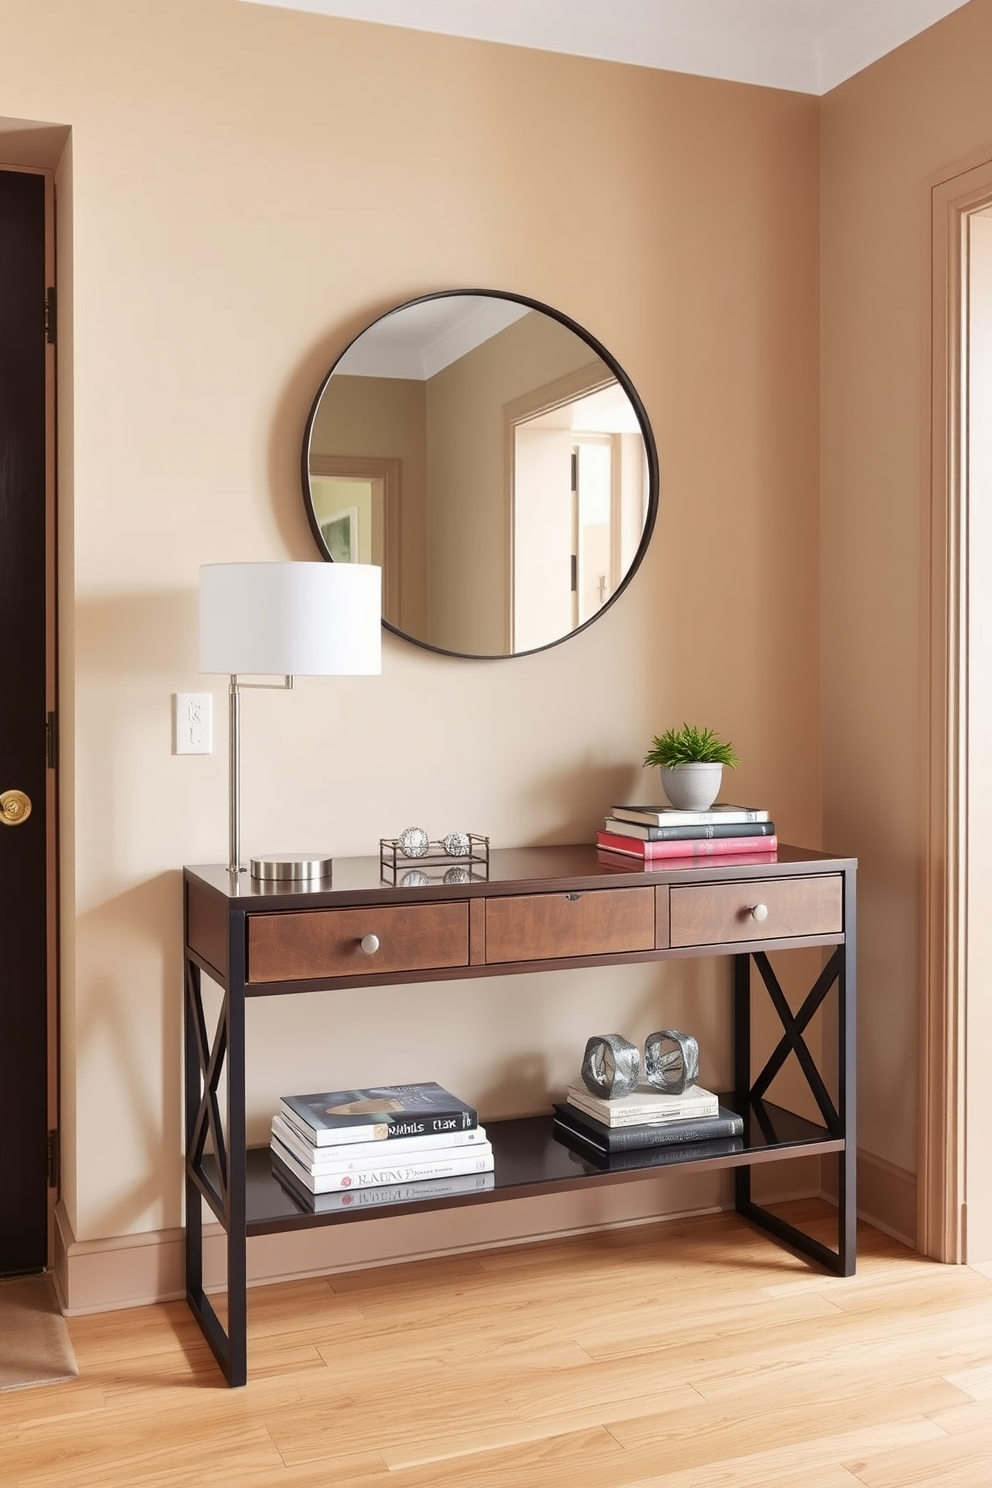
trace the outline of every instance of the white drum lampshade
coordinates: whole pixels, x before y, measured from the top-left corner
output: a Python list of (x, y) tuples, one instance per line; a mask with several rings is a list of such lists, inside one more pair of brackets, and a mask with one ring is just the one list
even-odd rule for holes
[(200, 570), (200, 672), (233, 675), (366, 675), (381, 673), (381, 569), (371, 565), (321, 562), (204, 564)]
[[(321, 562), (204, 564), (200, 569), (199, 640), (200, 672), (229, 675), (229, 868), (232, 873), (243, 871), (240, 861), (240, 695), (243, 688), (271, 685), (291, 688), (294, 675), (372, 675), (381, 673), (381, 569), (373, 565)], [(320, 876), (321, 859), (266, 859), (259, 875), (294, 879)], [(284, 676), (282, 684), (244, 683), (239, 679), (245, 676)]]

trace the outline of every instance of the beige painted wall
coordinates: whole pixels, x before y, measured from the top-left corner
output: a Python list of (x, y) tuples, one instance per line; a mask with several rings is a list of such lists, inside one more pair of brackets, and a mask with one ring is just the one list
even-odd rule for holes
[[(221, 859), (227, 834), (222, 684), (196, 674), (196, 568), (204, 561), (314, 557), (299, 490), (299, 446), (310, 402), (327, 366), (363, 325), (393, 304), (434, 289), (472, 285), (514, 289), (563, 309), (612, 349), (642, 395), (661, 451), (662, 505), (656, 540), (622, 602), (572, 643), (526, 659), (487, 663), (446, 660), (386, 635), (381, 679), (301, 680), (294, 695), (251, 694), (243, 710), (243, 831), (248, 852), (313, 844), (316, 826), (333, 854), (364, 853), (408, 823), (488, 832), (496, 844), (588, 839), (612, 800), (649, 789), (638, 764), (653, 732), (688, 716), (731, 736), (742, 758), (733, 794), (769, 804), (784, 839), (816, 844), (820, 835), (820, 699), (818, 589), (818, 102), (786, 93), (208, 0), (0, 0), (0, 85), (8, 115), (72, 126), (61, 251), (69, 320), (62, 345), (65, 605), (63, 617), (66, 800), (64, 1044), (65, 1197), (75, 1236), (86, 1241), (180, 1223), (180, 864)], [(712, 963), (688, 963), (447, 986), (281, 1000), (251, 1007), (250, 1125), (259, 1138), (279, 1093), (313, 1086), (436, 1076), (478, 1102), (484, 1115), (539, 1108), (574, 1072), (586, 1035), (608, 1024), (638, 1039), (663, 1017), (700, 1033), (704, 1079), (726, 1078), (726, 973)], [(218, 748), (211, 758), (170, 755), (170, 693), (214, 686)], [(576, 239), (572, 202), (593, 178), (599, 207)], [(550, 1199), (528, 1208), (530, 1228), (555, 1227), (564, 1212)], [(835, 845), (865, 838), (856, 812)]]
[(915, 1170), (918, 1118), (918, 1038), (922, 940), (919, 908), (925, 847), (923, 807), (928, 652), (925, 601), (929, 466), (929, 192), (933, 182), (992, 155), (988, 57), (992, 54), (992, 2), (973, 0), (823, 99), (823, 419), (822, 514), (824, 825), (826, 846), (843, 845), (860, 856), (859, 1029), (861, 1146), (908, 1170)]

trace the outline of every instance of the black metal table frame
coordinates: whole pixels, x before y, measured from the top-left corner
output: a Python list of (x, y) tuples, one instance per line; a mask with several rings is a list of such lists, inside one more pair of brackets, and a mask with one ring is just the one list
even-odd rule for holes
[[(226, 978), (185, 946), (184, 1095), (187, 1301), (230, 1386), (247, 1382), (247, 1290), (245, 910), (233, 904), (228, 920), (228, 974)], [(760, 1123), (763, 1096), (790, 1053), (795, 1054), (831, 1139), (824, 1149), (838, 1154), (837, 1250), (831, 1249), (751, 1199), (751, 1153), (719, 1161), (734, 1168), (736, 1211), (767, 1233), (837, 1275), (852, 1276), (856, 1263), (855, 943), (854, 875), (844, 873), (844, 933), (797, 1012), (792, 1012), (764, 948), (733, 949), (733, 1028), (735, 1088), (749, 1093), (752, 1110)], [(835, 1104), (802, 1035), (833, 986), (837, 986), (838, 1100)], [(203, 1287), (203, 1200), (227, 1233), (227, 1327), (223, 1325)], [(782, 1037), (756, 1078), (751, 1079), (752, 965), (757, 972), (782, 1025)], [(221, 990), (221, 1006), (211, 1040), (203, 1005), (201, 971)], [(227, 1069), (226, 1134), (217, 1089)], [(646, 959), (663, 960), (679, 953), (670, 950), (651, 953)], [(519, 1190), (501, 1195), (498, 1189), (486, 1197), (513, 1197)], [(616, 1181), (607, 1173), (588, 1182)], [(209, 1146), (211, 1150), (209, 1173), (203, 1162)], [(722, 954), (712, 947), (693, 954)], [(796, 1147), (793, 1155), (818, 1148)]]

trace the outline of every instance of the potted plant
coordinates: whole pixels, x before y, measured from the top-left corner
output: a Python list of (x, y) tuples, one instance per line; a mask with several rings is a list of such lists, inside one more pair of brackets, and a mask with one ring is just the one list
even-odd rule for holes
[(708, 810), (719, 795), (723, 767), (735, 768), (739, 761), (730, 743), (720, 739), (712, 729), (683, 723), (680, 728), (667, 730), (653, 738), (651, 747), (644, 758), (644, 766), (660, 768), (663, 789), (671, 805), (677, 809), (699, 811)]

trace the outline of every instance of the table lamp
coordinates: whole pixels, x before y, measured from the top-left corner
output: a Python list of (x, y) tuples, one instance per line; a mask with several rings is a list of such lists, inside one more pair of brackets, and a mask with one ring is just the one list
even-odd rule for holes
[[(292, 689), (294, 675), (368, 675), (381, 673), (381, 570), (378, 566), (333, 562), (258, 562), (206, 564), (200, 567), (199, 610), (199, 671), (229, 674), (229, 869), (232, 874), (242, 873), (240, 838), (240, 695), (244, 688)], [(252, 859), (252, 872), (255, 877), (296, 880), (318, 877), (329, 869), (329, 860), (308, 857)], [(243, 675), (284, 677), (281, 683), (243, 682)]]

